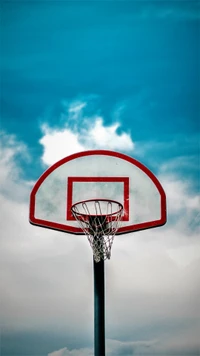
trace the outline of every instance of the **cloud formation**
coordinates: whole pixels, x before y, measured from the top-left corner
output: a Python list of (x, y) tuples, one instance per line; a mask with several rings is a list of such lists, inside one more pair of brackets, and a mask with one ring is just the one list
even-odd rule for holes
[[(111, 339), (106, 339), (106, 355), (111, 356), (123, 356), (146, 355), (154, 355), (163, 356), (167, 355), (188, 356), (195, 356), (199, 355), (200, 350), (198, 344), (193, 342), (193, 338), (189, 339), (192, 344), (188, 347), (187, 342), (183, 339), (183, 334), (178, 336), (178, 341), (177, 336), (171, 339), (173, 340), (168, 340), (168, 344), (162, 343), (158, 340), (136, 341), (122, 341)], [(93, 349), (83, 348), (79, 349), (75, 349), (69, 350), (66, 346), (65, 348), (49, 353), (48, 356), (93, 356)]]
[[(193, 223), (198, 206), (198, 195), (191, 192), (191, 185), (173, 174), (169, 174), (165, 166), (165, 173), (161, 172), (159, 177), (167, 193), (169, 216), (169, 223), (162, 228), (116, 237), (112, 250), (112, 258), (106, 265), (107, 335), (111, 341), (107, 340), (107, 346), (111, 355), (133, 355), (137, 352), (159, 354), (175, 350), (178, 355), (192, 355), (199, 346), (199, 302), (200, 298), (199, 283), (200, 259), (199, 232), (197, 224)], [(57, 355), (89, 355), (90, 349), (77, 347), (76, 341), (69, 347), (69, 341), (74, 332), (79, 339), (89, 340), (93, 334), (92, 295), (92, 264), (91, 251), (85, 238), (47, 230), (32, 226), (28, 223), (28, 197), (30, 190), (30, 183), (21, 178), (22, 167), (19, 160), (15, 160), (15, 153), (28, 155), (28, 149), (13, 136), (3, 135), (2, 140), (3, 155), (0, 164), (2, 190), (0, 196), (0, 203), (3, 208), (0, 222), (3, 233), (1, 237), (1, 254), (2, 288), (1, 295), (3, 330), (47, 329), (52, 330), (56, 327), (66, 333), (66, 348), (56, 351)], [(127, 342), (123, 340), (132, 340), (133, 334), (137, 340)]]
[(21, 200), (25, 199), (26, 194), (28, 191), (28, 185), (26, 190), (22, 188), (23, 184), (26, 186), (29, 182), (24, 181), (22, 177), (23, 177), (23, 171), (20, 162), (27, 161), (31, 159), (26, 146), (23, 142), (19, 142), (15, 136), (16, 135), (9, 135), (1, 130), (0, 135), (0, 149), (1, 153), (0, 158), (0, 191), (3, 196), (9, 197), (13, 200)]
[(69, 350), (66, 346), (65, 348), (58, 350), (48, 354), (48, 356), (93, 356), (94, 354), (93, 349), (83, 348), (85, 349), (77, 349)]
[(118, 131), (120, 128), (120, 122), (115, 122), (110, 125), (106, 126), (102, 117), (97, 115), (93, 115), (87, 116), (87, 103), (84, 101), (73, 101), (71, 104), (65, 103), (65, 112), (62, 116), (62, 120), (64, 123), (64, 128), (60, 129), (53, 129), (47, 124), (43, 124), (41, 128), (42, 130), (43, 136), (40, 140), (44, 150), (42, 160), (45, 165), (50, 165), (63, 158), (64, 157), (76, 152), (93, 149), (102, 149), (119, 150), (126, 152), (130, 152), (134, 150), (134, 143), (129, 133), (124, 132), (120, 133)]

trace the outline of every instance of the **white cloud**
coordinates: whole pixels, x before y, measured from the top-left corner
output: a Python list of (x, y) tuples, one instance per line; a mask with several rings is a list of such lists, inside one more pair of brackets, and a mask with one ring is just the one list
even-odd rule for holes
[(168, 201), (168, 209), (170, 213), (170, 214), (174, 214), (179, 213), (183, 211), (186, 213), (192, 210), (196, 210), (198, 213), (200, 206), (200, 204), (199, 195), (191, 192), (190, 182), (187, 181), (180, 178), (175, 175), (165, 174), (160, 174), (159, 179), (162, 183), (165, 189), (167, 195)]
[(50, 165), (56, 162), (64, 157), (72, 154), (76, 152), (84, 151), (85, 147), (79, 142), (78, 136), (75, 132), (74, 134), (70, 129), (60, 130), (50, 130), (46, 125), (42, 127), (42, 130), (44, 135), (40, 141), (44, 148), (44, 150), (42, 158), (43, 162), (47, 165)]
[(69, 113), (74, 113), (72, 114), (80, 113), (85, 106), (86, 108), (87, 103), (86, 102), (76, 101), (74, 102), (72, 102), (70, 106), (69, 104), (69, 110), (68, 108)]
[(146, 350), (148, 354), (148, 352), (152, 345), (153, 345), (157, 342), (155, 340), (139, 341), (127, 341), (123, 342), (123, 341), (108, 339), (107, 344), (108, 355), (111, 356), (123, 355), (130, 356), (137, 354), (146, 354)]
[[(23, 172), (20, 166), (20, 164), (16, 164), (16, 160), (20, 157), (21, 159), (26, 161), (30, 161), (30, 157), (28, 153), (27, 147), (23, 143), (18, 141), (14, 135), (8, 135), (4, 132), (0, 132), (0, 149), (1, 153), (0, 160), (0, 192), (4, 195), (9, 196), (12, 200), (21, 199), (25, 199), (26, 193), (28, 190), (24, 189), (23, 185), (28, 183), (22, 179)], [(21, 184), (19, 186), (19, 180)]]
[(105, 125), (102, 116), (90, 116), (84, 115), (83, 109), (87, 107), (86, 102), (76, 101), (65, 105), (66, 114), (62, 114), (63, 121), (65, 119), (65, 129), (51, 129), (47, 124), (43, 124), (41, 128), (43, 135), (39, 142), (43, 145), (44, 150), (42, 158), (43, 164), (50, 165), (63, 158), (71, 154), (85, 150), (96, 149), (102, 149), (119, 150), (127, 152), (130, 152), (134, 150), (134, 144), (129, 133), (121, 132), (123, 133), (118, 133), (118, 129), (120, 129), (120, 122), (115, 122), (110, 125)]
[[(85, 249), (85, 256), (90, 255), (86, 240), (81, 237), (76, 237), (53, 231), (44, 229), (30, 225), (28, 218), (29, 212), (28, 200), (31, 189), (29, 183), (21, 179), (19, 166), (15, 159), (15, 153), (19, 151), (24, 155), (24, 150), (19, 150), (20, 144), (16, 139), (7, 135), (1, 136), (4, 144), (3, 149), (3, 158), (0, 162), (1, 182), (0, 202), (1, 210), (0, 218), (1, 234), (1, 319), (3, 325), (19, 329), (25, 324), (27, 328), (32, 327), (36, 322), (37, 327), (48, 324), (48, 316), (52, 321), (56, 319), (56, 313), (60, 316), (62, 313), (62, 308), (58, 311), (48, 312), (52, 307), (52, 302), (57, 300), (57, 306), (62, 305), (64, 309), (70, 312), (71, 306), (64, 305), (69, 297), (75, 301), (77, 298), (77, 289), (73, 288), (74, 280), (74, 274), (71, 273), (71, 267), (83, 254)], [(58, 282), (57, 289), (53, 288), (52, 292), (48, 296), (48, 291), (52, 283), (51, 279)], [(82, 304), (87, 304), (86, 298), (82, 295)], [(66, 269), (65, 273), (61, 275), (60, 267)], [(73, 296), (69, 292), (70, 282)], [(62, 285), (64, 285), (64, 298), (62, 291)], [(12, 149), (9, 145), (12, 138)], [(67, 286), (64, 280), (66, 276), (67, 280)], [(79, 289), (82, 283), (80, 279), (79, 284)], [(85, 281), (85, 286), (90, 282)], [(88, 307), (84, 306), (83, 311)], [(50, 304), (46, 301), (51, 300)], [(10, 174), (13, 170), (14, 174)]]
[[(167, 226), (133, 234), (115, 237), (111, 260), (106, 263), (106, 299), (107, 329), (108, 337), (118, 339), (115, 344), (108, 342), (109, 351), (132, 348), (144, 351), (145, 345), (133, 342), (127, 345), (120, 340), (127, 339), (132, 340), (132, 335), (137, 335), (137, 340), (141, 340), (144, 330), (147, 336), (146, 350), (159, 350), (186, 349), (198, 345), (198, 321), (199, 299), (200, 244), (197, 224), (192, 224), (197, 210), (197, 196), (191, 192), (191, 185), (182, 181), (176, 176), (162, 173), (160, 177), (167, 193), (168, 207), (170, 217)], [(88, 242), (85, 237), (79, 237), (31, 226), (28, 221), (28, 206), (27, 202), (30, 191), (29, 183), (20, 178), (21, 169), (19, 162), (15, 160), (15, 153), (17, 149), (24, 156), (24, 150), (19, 148), (21, 144), (8, 135), (3, 140), (3, 157), (0, 162), (2, 192), (0, 196), (1, 216), (0, 215), (1, 233), (1, 312), (4, 327), (8, 329), (26, 329), (30, 328), (38, 330), (60, 328), (68, 335), (70, 332), (85, 338), (93, 334), (93, 310), (92, 257)], [(67, 347), (55, 356), (79, 356), (79, 350), (68, 348)], [(82, 349), (80, 355), (89, 355), (90, 349)], [(180, 335), (184, 335), (184, 346)], [(159, 340), (158, 344), (153, 342), (154, 338)], [(174, 213), (177, 219), (172, 219)]]
[(129, 134), (125, 133), (119, 134), (117, 133), (117, 129), (120, 128), (120, 124), (117, 122), (110, 126), (104, 126), (102, 118), (96, 118), (94, 126), (90, 129), (88, 133), (88, 137), (86, 138), (86, 142), (91, 142), (91, 144), (95, 147), (106, 149), (112, 149), (128, 151), (132, 151), (134, 148), (134, 144)]
[[(167, 335), (167, 344), (165, 340), (155, 340), (127, 341), (122, 341), (114, 339), (106, 339), (106, 355), (111, 356), (123, 356), (146, 355), (159, 355), (157, 356), (165, 355), (190, 356), (195, 356), (199, 355), (200, 347), (200, 343), (196, 341), (198, 338), (194, 338), (194, 329), (186, 332), (178, 333), (171, 333)], [(67, 347), (50, 353), (49, 352), (48, 356), (90, 356), (94, 355), (93, 349), (83, 348), (79, 349), (75, 349), (69, 350)]]
[(48, 356), (93, 356), (94, 354), (93, 350), (91, 349), (86, 348), (82, 349), (77, 349), (69, 350), (69, 349), (65, 347), (65, 348), (53, 352), (48, 354)]
[[(164, 162), (160, 168), (160, 169), (163, 173), (171, 171), (177, 171), (177, 169), (193, 170), (198, 171), (199, 169), (199, 162), (198, 157), (193, 155), (187, 156), (183, 155), (183, 156), (178, 157), (168, 160), (165, 164)], [(198, 143), (197, 142), (196, 147), (198, 147)]]

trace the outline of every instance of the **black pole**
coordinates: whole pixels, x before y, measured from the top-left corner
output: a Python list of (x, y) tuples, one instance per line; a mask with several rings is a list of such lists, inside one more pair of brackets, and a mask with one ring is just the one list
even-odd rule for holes
[(100, 260), (98, 263), (94, 261), (93, 263), (94, 269), (94, 345), (95, 351), (94, 355), (97, 356), (105, 356), (105, 303), (104, 282), (104, 260)]

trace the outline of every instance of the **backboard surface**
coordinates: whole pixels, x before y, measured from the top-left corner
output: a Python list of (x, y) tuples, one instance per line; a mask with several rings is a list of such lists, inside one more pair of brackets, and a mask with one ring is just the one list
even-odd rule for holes
[(121, 153), (117, 152), (102, 150), (93, 150), (77, 153), (64, 158), (56, 163), (46, 170), (36, 183), (31, 193), (30, 202), (30, 222), (33, 224), (70, 233), (80, 234), (84, 234), (71, 213), (71, 206), (79, 201), (91, 199), (108, 199), (118, 201), (123, 205), (124, 209), (121, 226), (116, 234), (121, 234), (163, 225), (166, 223), (166, 199), (164, 190), (158, 180), (151, 171), (135, 159)]

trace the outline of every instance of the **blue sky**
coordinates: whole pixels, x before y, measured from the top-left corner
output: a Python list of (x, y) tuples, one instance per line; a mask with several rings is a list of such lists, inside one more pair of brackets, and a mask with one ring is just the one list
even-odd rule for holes
[[(3, 303), (2, 356), (21, 354), (62, 356), (87, 355), (91, 354), (93, 340), (91, 254), (86, 241), (59, 233), (42, 230), (28, 224), (29, 194), (34, 183), (46, 168), (61, 158), (78, 151), (97, 148), (116, 150), (130, 155), (149, 167), (159, 178), (167, 194), (169, 220), (165, 227), (118, 239), (113, 246), (113, 259), (106, 264), (108, 284), (107, 289), (108, 298), (107, 345), (110, 355), (164, 354), (197, 355), (199, 327), (197, 315), (199, 292), (197, 285), (200, 256), (198, 221), (199, 223), (199, 112), (199, 1), (42, 1), (1, 1), (1, 102), (0, 108), (1, 130), (1, 207), (3, 288), (2, 297)], [(120, 285), (125, 274), (128, 278)], [(86, 325), (83, 331), (80, 327), (81, 323)]]
[[(175, 140), (177, 144), (173, 151), (177, 156), (188, 150), (193, 153), (197, 146), (198, 116), (198, 90), (199, 86), (198, 69), (198, 3), (193, 1), (173, 2), (95, 1), (30, 2), (6, 1), (2, 3), (2, 28), (1, 47), (3, 52), (1, 79), (2, 84), (1, 105), (1, 115), (2, 127), (6, 127), (9, 132), (18, 132), (18, 137), (29, 145), (36, 155), (41, 154), (41, 148), (37, 144), (41, 135), (40, 124), (42, 120), (47, 120), (53, 126), (61, 127), (60, 114), (62, 100), (72, 101), (78, 97), (92, 97), (93, 115), (97, 109), (102, 114), (107, 125), (115, 120), (114, 113), (120, 117), (121, 130), (128, 129), (134, 140), (143, 143), (147, 141), (158, 141), (170, 143)], [(169, 159), (172, 153), (165, 149), (151, 152), (151, 159)], [(194, 150), (185, 143), (186, 131), (194, 144)], [(27, 174), (31, 169), (27, 167)]]

